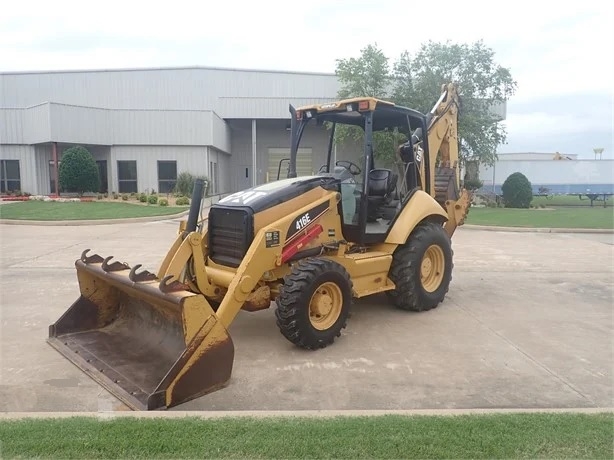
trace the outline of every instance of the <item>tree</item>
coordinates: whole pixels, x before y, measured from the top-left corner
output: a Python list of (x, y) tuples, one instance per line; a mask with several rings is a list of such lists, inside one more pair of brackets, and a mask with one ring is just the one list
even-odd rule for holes
[(69, 192), (76, 192), (80, 195), (86, 192), (96, 192), (100, 187), (100, 182), (98, 166), (90, 152), (82, 146), (76, 146), (68, 149), (63, 153), (59, 167), (58, 175), (60, 184), (63, 189)]
[[(360, 58), (337, 59), (336, 73), (342, 86), (338, 93), (338, 97), (342, 99), (366, 95), (385, 100), (390, 100), (388, 94), (392, 79), (389, 66), (389, 60), (381, 50), (377, 48), (377, 44), (371, 44), (361, 50)], [(392, 160), (394, 151), (393, 138), (389, 133), (376, 132), (373, 136), (373, 147), (375, 156), (381, 159)], [(335, 130), (335, 142), (341, 143), (350, 138), (358, 142), (362, 142), (364, 134), (362, 128), (338, 124)]]
[(512, 208), (529, 208), (532, 198), (532, 187), (530, 182), (526, 176), (519, 172), (515, 172), (506, 178), (506, 179), (502, 185), (502, 194), (505, 207)]
[[(424, 113), (430, 111), (439, 96), (442, 84), (452, 81), (458, 84), (461, 103), (459, 118), (460, 156), (462, 161), (470, 157), (491, 166), (496, 158), (497, 147), (506, 141), (505, 127), (499, 125), (500, 119), (492, 112), (491, 108), (506, 101), (514, 94), (517, 84), (512, 78), (510, 71), (495, 62), (494, 52), (481, 41), (470, 44), (441, 43), (430, 41), (422, 45), (414, 57), (406, 51), (389, 67), (388, 60), (377, 45), (370, 45), (361, 50), (360, 58), (338, 59), (336, 72), (342, 85), (338, 97), (373, 96), (416, 109)], [(375, 151), (375, 157), (388, 156), (380, 151)]]

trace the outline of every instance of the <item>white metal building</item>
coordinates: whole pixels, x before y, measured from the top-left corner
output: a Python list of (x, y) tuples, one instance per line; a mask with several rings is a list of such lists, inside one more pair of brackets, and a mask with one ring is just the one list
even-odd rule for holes
[(498, 159), (493, 166), (480, 165), (479, 177), (483, 182), (483, 190), (500, 194), (502, 184), (513, 172), (520, 172), (526, 176), (531, 183), (534, 194), (538, 194), (541, 187), (554, 194), (579, 194), (589, 191), (595, 193), (614, 193), (614, 160), (606, 159), (580, 159), (574, 154), (525, 152), (527, 153), (518, 153), (498, 154)]
[[(55, 159), (61, 160), (62, 152), (73, 145), (84, 145), (97, 160), (102, 181), (101, 191), (138, 192), (148, 190), (167, 191), (179, 173), (185, 171), (208, 176), (212, 181), (210, 193), (215, 194), (229, 192), (263, 183), (276, 177), (279, 160), (289, 155), (289, 104), (298, 105), (327, 102), (336, 98), (339, 84), (335, 74), (307, 73), (192, 67), (178, 68), (40, 72), (0, 72), (0, 191), (17, 190), (34, 194), (54, 194), (56, 176)], [(304, 134), (298, 166), (298, 175), (311, 174), (324, 164), (327, 146), (326, 128), (314, 126)]]

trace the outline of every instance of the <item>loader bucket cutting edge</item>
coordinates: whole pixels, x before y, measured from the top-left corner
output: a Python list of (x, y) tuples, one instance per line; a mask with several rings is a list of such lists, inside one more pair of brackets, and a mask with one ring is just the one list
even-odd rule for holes
[(88, 259), (83, 257), (75, 262), (81, 295), (55, 323), (49, 326), (48, 343), (89, 376), (130, 408), (137, 410), (165, 409), (196, 398), (224, 387), (230, 378), (234, 359), (234, 347), (231, 337), (203, 296), (187, 291), (161, 291), (159, 280), (149, 276), (135, 277), (127, 265), (109, 264), (108, 259), (93, 257)]

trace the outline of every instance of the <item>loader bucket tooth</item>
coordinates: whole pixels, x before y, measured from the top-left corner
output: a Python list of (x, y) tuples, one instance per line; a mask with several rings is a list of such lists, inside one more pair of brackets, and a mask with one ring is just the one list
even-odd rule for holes
[(114, 257), (112, 256), (108, 256), (110, 257), (107, 257), (103, 260), (101, 268), (106, 272), (117, 271), (124, 270), (130, 268), (127, 264), (119, 262), (116, 261), (109, 265), (109, 261)]
[(143, 265), (138, 264), (131, 268), (129, 275), (129, 279), (134, 282), (139, 282), (152, 281), (158, 278), (156, 275), (146, 270), (141, 272), (137, 274), (136, 271)]
[(159, 284), (159, 288), (161, 292), (166, 293), (177, 292), (187, 290), (190, 288), (188, 286), (176, 280), (169, 283), (169, 282), (173, 277), (173, 275), (168, 275), (161, 280)]
[(234, 344), (228, 332), (203, 295), (185, 290), (162, 291), (156, 282), (133, 282), (144, 273), (129, 275), (125, 264), (109, 264), (107, 258), (98, 263), (87, 263), (81, 259), (75, 261), (80, 291), (80, 295), (58, 320), (49, 326), (48, 343), (95, 381), (133, 410), (150, 410), (170, 408), (224, 387), (230, 379), (234, 360)]
[(85, 250), (84, 250), (81, 255), (80, 260), (87, 264), (92, 263), (100, 263), (104, 260), (100, 255), (96, 254), (95, 254), (91, 256), (87, 256), (87, 254), (90, 250), (89, 248)]

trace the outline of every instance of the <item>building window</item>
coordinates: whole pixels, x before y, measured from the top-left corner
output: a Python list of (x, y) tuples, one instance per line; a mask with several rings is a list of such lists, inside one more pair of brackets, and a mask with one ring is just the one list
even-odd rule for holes
[(210, 182), (209, 193), (211, 194), (215, 194), (219, 193), (218, 186), (218, 167), (217, 162), (211, 161), (210, 162), (209, 168)]
[(0, 192), (5, 193), (11, 191), (21, 191), (20, 170), (19, 160), (0, 160)]
[(118, 177), (119, 193), (130, 193), (138, 191), (137, 180), (137, 161), (118, 161)]
[(177, 178), (177, 161), (158, 161), (158, 189), (159, 193), (172, 193), (175, 187)]

